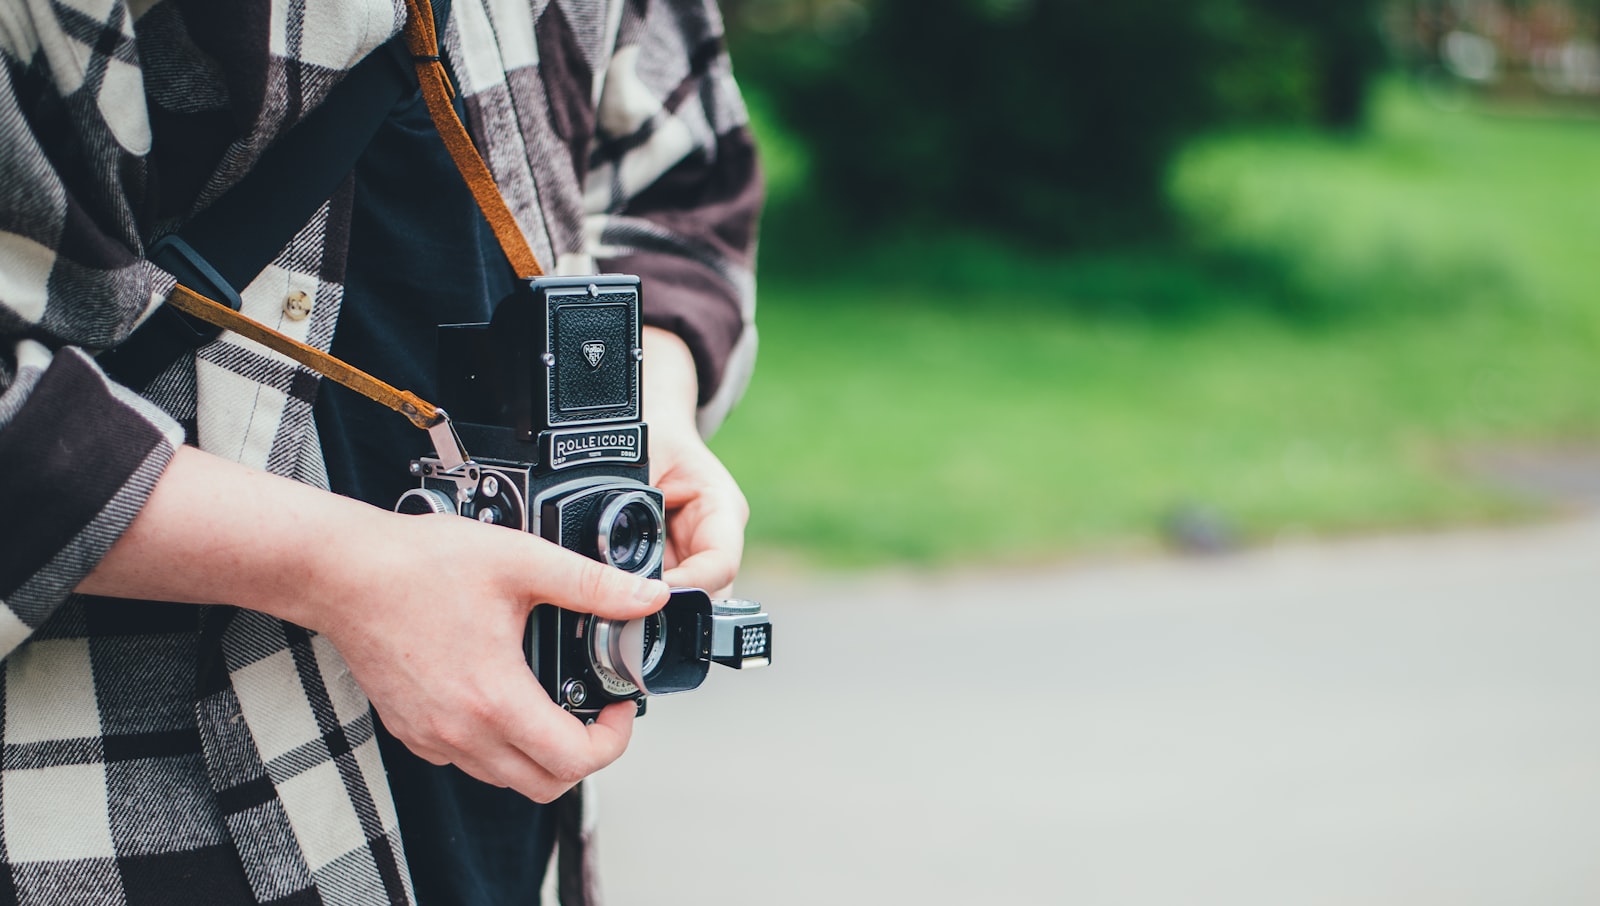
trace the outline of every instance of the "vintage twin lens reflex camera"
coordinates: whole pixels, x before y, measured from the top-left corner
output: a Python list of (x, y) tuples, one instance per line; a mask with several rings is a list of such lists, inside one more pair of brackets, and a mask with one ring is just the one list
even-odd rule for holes
[[(439, 330), (439, 400), (458, 433), (456, 446), (474, 454), (451, 461), (429, 455), (410, 464), (421, 485), (405, 493), (395, 507), (402, 514), (451, 513), (528, 532), (617, 568), (660, 579), (667, 537), (663, 493), (648, 485), (647, 426), (642, 422), (640, 280), (630, 275), (530, 279), (499, 303), (489, 323), (442, 325)], [(674, 589), (668, 604), (657, 614), (631, 621), (610, 620), (542, 604), (533, 610), (524, 645), (529, 664), (555, 702), (588, 721), (609, 703), (635, 699), (642, 715), (645, 696), (692, 690), (700, 685), (714, 662), (737, 668), (765, 666), (771, 658), (771, 626), (757, 603), (713, 600), (700, 589)]]

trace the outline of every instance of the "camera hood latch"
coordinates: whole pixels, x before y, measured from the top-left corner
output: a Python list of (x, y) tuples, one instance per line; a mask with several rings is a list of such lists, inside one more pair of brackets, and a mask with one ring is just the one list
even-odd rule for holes
[(463, 442), (447, 413), (441, 408), (434, 408), (437, 420), (426, 429), (439, 460), (438, 466), (433, 473), (440, 478), (453, 481), (457, 487), (458, 499), (465, 501), (476, 491), (479, 475), (479, 469), (466, 450)]
[(464, 444), (445, 410), (436, 408), (437, 421), (426, 429), (431, 440), (443, 471), (449, 473), (456, 473), (472, 461), (465, 448)]

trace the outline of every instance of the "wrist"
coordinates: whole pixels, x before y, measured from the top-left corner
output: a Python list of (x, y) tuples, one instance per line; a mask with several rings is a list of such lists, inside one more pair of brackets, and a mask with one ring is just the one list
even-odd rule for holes
[(686, 343), (676, 334), (661, 328), (646, 326), (643, 331), (645, 389), (643, 396), (645, 420), (653, 426), (659, 425), (669, 428), (687, 426), (693, 430), (697, 411), (699, 383), (692, 353)]
[(390, 522), (405, 517), (329, 492), (314, 492), (316, 499), (302, 502), (301, 518), (286, 526), (290, 539), (255, 564), (259, 579), (229, 602), (326, 634), (345, 624), (375, 618), (357, 611), (373, 601), (372, 591), (387, 573), (392, 575), (414, 561), (397, 542), (397, 534)]

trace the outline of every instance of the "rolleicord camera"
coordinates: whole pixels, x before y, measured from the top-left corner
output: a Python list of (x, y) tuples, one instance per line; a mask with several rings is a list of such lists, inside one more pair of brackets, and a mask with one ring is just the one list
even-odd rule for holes
[[(452, 513), (530, 533), (630, 573), (660, 579), (667, 537), (663, 493), (648, 485), (647, 429), (642, 421), (640, 283), (636, 276), (607, 275), (576, 278), (534, 278), (499, 303), (489, 323), (442, 325), (439, 330), (439, 399), (455, 429), (446, 441), (434, 436), (437, 453), (410, 464), (421, 485), (403, 494), (395, 509), (403, 514)], [(757, 603), (733, 600), (714, 601), (699, 589), (675, 589), (663, 610), (642, 619), (619, 622), (542, 604), (532, 611), (525, 643), (528, 662), (551, 697), (574, 714), (590, 720), (607, 704), (635, 699), (642, 714), (645, 696), (693, 690), (703, 682), (713, 662), (736, 668), (763, 667), (771, 661), (772, 626)]]

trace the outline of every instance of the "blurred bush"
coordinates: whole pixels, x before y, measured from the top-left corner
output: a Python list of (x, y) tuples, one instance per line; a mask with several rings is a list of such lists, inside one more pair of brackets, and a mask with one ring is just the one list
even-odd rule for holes
[(799, 138), (808, 166), (805, 199), (816, 208), (847, 212), (851, 226), (959, 226), (1054, 245), (1147, 236), (1165, 222), (1164, 176), (1171, 157), (1188, 137), (1225, 122), (1303, 120), (1349, 129), (1362, 121), (1367, 83), (1382, 61), (1375, 20), (1378, 0), (1223, 0), (1088, 2), (1084, 0), (734, 0), (725, 5), (741, 79), (770, 116)]

